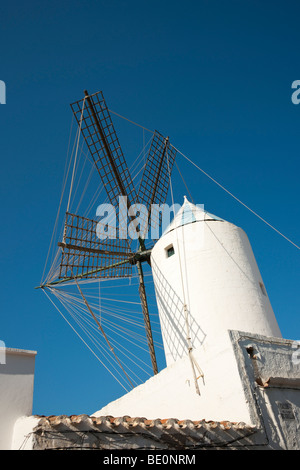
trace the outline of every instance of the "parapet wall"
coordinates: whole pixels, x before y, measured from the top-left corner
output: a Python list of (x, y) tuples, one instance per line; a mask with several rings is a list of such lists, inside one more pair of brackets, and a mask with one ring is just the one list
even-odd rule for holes
[(31, 415), (32, 413), (34, 374), (36, 352), (18, 349), (6, 348), (1, 348), (0, 375), (0, 450), (6, 450), (11, 448), (14, 426), (18, 418)]

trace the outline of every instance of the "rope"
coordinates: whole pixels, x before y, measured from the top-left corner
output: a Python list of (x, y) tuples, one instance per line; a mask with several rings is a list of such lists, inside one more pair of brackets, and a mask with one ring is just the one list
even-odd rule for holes
[(233, 194), (206, 172), (197, 165), (185, 155), (180, 151), (174, 147), (173, 148), (179, 153), (188, 161), (199, 170), (204, 174), (211, 180), (227, 193), (252, 213), (276, 232), (297, 248), (300, 249), (300, 247), (287, 237), (258, 214)]
[[(69, 173), (72, 158), (71, 157), (67, 169), (67, 158), (66, 160), (64, 173), (62, 189), (58, 209), (54, 226), (50, 242), (46, 259), (42, 275), (40, 284), (41, 284), (46, 281), (43, 281), (47, 264), (48, 262), (49, 257), (51, 248), (56, 230), (60, 213), (63, 197)], [(67, 154), (67, 157), (69, 154), (70, 146), (72, 131), (73, 125), (73, 121), (74, 117), (72, 117), (72, 118), (69, 135)]]
[[(103, 355), (108, 355), (107, 346), (106, 347), (100, 344), (98, 340), (93, 337), (91, 333), (91, 330), (97, 331), (94, 323), (91, 323), (90, 318), (86, 318), (81, 315), (74, 316), (75, 309), (74, 311), (74, 305), (70, 308), (65, 304), (64, 300), (60, 299), (60, 301), (64, 304), (66, 309), (75, 321), (85, 333), (94, 344), (97, 343), (98, 350), (100, 347)], [(120, 367), (120, 363), (116, 357), (114, 352), (114, 356), (108, 356), (109, 358), (106, 357), (106, 359), (109, 363), (116, 371), (120, 376), (120, 371), (116, 369), (116, 367), (111, 363), (110, 359), (114, 360), (116, 364)], [(87, 327), (84, 326), (82, 322), (79, 318), (83, 319), (86, 324), (87, 322)], [(106, 343), (108, 338), (105, 338)], [(83, 312), (84, 310), (82, 307), (81, 309)], [(112, 352), (111, 346), (110, 348), (111, 352)], [(127, 378), (129, 380), (128, 375)]]
[(74, 180), (74, 176), (76, 165), (77, 157), (79, 144), (81, 129), (83, 117), (84, 108), (85, 106), (85, 102), (86, 98), (83, 99), (83, 104), (81, 114), (78, 132), (77, 144), (75, 156), (74, 161), (74, 163), (72, 175), (70, 188), (69, 197), (67, 205), (67, 213), (69, 210), (70, 201), (73, 185)]
[[(211, 176), (197, 165), (179, 150), (175, 146), (171, 146), (188, 161), (204, 174), (228, 194), (252, 213), (272, 229), (286, 240), (300, 250), (300, 247), (291, 240), (272, 225), (243, 202), (232, 193), (228, 190)], [(153, 134), (154, 132), (143, 126), (117, 113), (109, 109), (110, 112), (127, 121)], [(176, 163), (177, 169), (178, 167)], [(181, 178), (182, 176), (180, 172)]]
[[(107, 356), (107, 346), (103, 346), (98, 340), (99, 338), (95, 323), (91, 321), (91, 318), (83, 307), (79, 307), (71, 303), (71, 307), (69, 309), (68, 304), (70, 302), (63, 299), (59, 299), (60, 295), (56, 292), (55, 294), (58, 298), (64, 305), (67, 310), (71, 316), (98, 349), (101, 348), (101, 353)], [(142, 364), (151, 369), (149, 365), (142, 361), (140, 357), (135, 355), (130, 351), (123, 346), (123, 340), (122, 345), (115, 340), (115, 336), (116, 334), (123, 339), (128, 339), (123, 335), (116, 333), (113, 329), (106, 325), (106, 329), (113, 332), (114, 336), (114, 343), (112, 342), (109, 334), (107, 334), (111, 342), (118, 351), (122, 354), (142, 371), (146, 373), (149, 378), (150, 373), (145, 370), (141, 365)], [(120, 376), (120, 371), (116, 369), (114, 365), (111, 363), (110, 359), (115, 360), (119, 368), (119, 364), (113, 356), (109, 356), (105, 358)], [(133, 370), (129, 369), (131, 373), (138, 379), (141, 384), (142, 380)], [(91, 329), (97, 333), (97, 337), (92, 335)], [(82, 314), (78, 313), (75, 317), (76, 310), (81, 310)], [(87, 325), (87, 329), (83, 324), (84, 321)], [(139, 360), (141, 364), (138, 364), (137, 364), (136, 360)], [(142, 349), (146, 350), (147, 349), (141, 348)], [(134, 358), (128, 356), (130, 355)]]
[(73, 275), (73, 272), (72, 275), (73, 276), (78, 289), (82, 297), (85, 304), (92, 316), (96, 322), (109, 347), (111, 351), (125, 375), (127, 379), (132, 387), (133, 389), (133, 385), (122, 365), (115, 353), (113, 348), (110, 343), (104, 331), (102, 326), (97, 319), (94, 314), (82, 291), (77, 280)]
[[(176, 229), (176, 235), (178, 250), (178, 254), (180, 270), (180, 274), (183, 294), (183, 299), (184, 303), (183, 307), (185, 319), (186, 327), (186, 331), (188, 347), (188, 353), (192, 369), (193, 375), (196, 392), (199, 396), (200, 394), (199, 386), (197, 381), (200, 376), (203, 377), (203, 373), (198, 364), (195, 360), (192, 353), (193, 349), (191, 343), (190, 330), (188, 318), (188, 313), (184, 286), (182, 268), (181, 262), (180, 249), (178, 239), (178, 232), (176, 224), (176, 214), (174, 217)], [(168, 171), (169, 175), (170, 187), (172, 202), (174, 208), (174, 200), (172, 184), (171, 175), (169, 165), (168, 152), (166, 151)], [(200, 375), (198, 377), (196, 376), (195, 367), (197, 368)], [(183, 241), (183, 249), (184, 247), (184, 239)]]
[(194, 204), (194, 201), (189, 189), (182, 175), (182, 173), (181, 173), (176, 161), (175, 160), (175, 164), (180, 175), (187, 191), (189, 195), (189, 197), (193, 204)]
[[(116, 350), (123, 354), (126, 361), (126, 366), (133, 375), (139, 379), (139, 383), (144, 382), (128, 364), (128, 360), (131, 361), (135, 369), (138, 368), (149, 377), (151, 376), (149, 370), (145, 371), (145, 367), (150, 370), (150, 366), (145, 362), (139, 352), (132, 351), (132, 345), (144, 352), (148, 352), (144, 335), (138, 332), (143, 330), (143, 326), (139, 320), (140, 311), (135, 313), (132, 309), (127, 309), (115, 307), (115, 302), (121, 302), (130, 305), (140, 305), (139, 302), (132, 302), (128, 300), (118, 300), (107, 297), (104, 293), (103, 298), (106, 302), (112, 300), (114, 301), (110, 308), (101, 307), (102, 316), (101, 321), (108, 337), (110, 342)], [(87, 311), (86, 306), (80, 293), (55, 287), (49, 289), (66, 308), (72, 318), (80, 327), (94, 344), (96, 340), (96, 333), (94, 340), (91, 334), (97, 330), (91, 316)], [(93, 281), (87, 289), (88, 291), (94, 290), (95, 296), (90, 292), (88, 294), (88, 303), (95, 313), (100, 311), (98, 300), (98, 286)], [(108, 282), (110, 280), (103, 280), (103, 293), (106, 288), (116, 288)], [(155, 342), (159, 349), (163, 349), (161, 343)], [(126, 341), (130, 350), (125, 347)], [(149, 278), (151, 273), (145, 273)], [(160, 331), (153, 331), (159, 335)], [(119, 336), (120, 342), (116, 340)], [(105, 349), (102, 352), (106, 354)]]
[(99, 361), (114, 378), (125, 390), (127, 393), (128, 391), (128, 390), (118, 379), (105, 364), (94, 352), (79, 334), (73, 326), (66, 318), (62, 313), (60, 310), (52, 300), (48, 294), (47, 293), (45, 289), (43, 289), (43, 291), (50, 301), (54, 306), (56, 309), (68, 324), (76, 334), (83, 342), (86, 346), (94, 355)]
[(109, 109), (110, 112), (127, 121), (147, 131), (153, 134), (154, 134), (154, 131), (152, 131), (141, 125), (115, 112)]
[[(277, 233), (297, 248), (300, 249), (300, 247), (291, 240), (272, 225), (243, 202), (212, 177), (206, 172), (197, 165), (179, 150), (174, 146), (172, 145), (173, 148), (187, 160), (216, 184), (227, 193), (257, 217)], [(110, 110), (114, 114), (115, 114), (121, 118), (126, 120), (137, 126), (142, 128), (152, 133), (153, 134), (154, 132), (141, 125), (134, 122), (122, 116), (117, 113)]]

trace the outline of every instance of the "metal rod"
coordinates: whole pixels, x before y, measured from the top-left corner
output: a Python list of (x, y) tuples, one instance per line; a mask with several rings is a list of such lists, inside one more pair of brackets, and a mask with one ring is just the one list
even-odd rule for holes
[[(86, 247), (81, 246), (77, 245), (69, 244), (62, 242), (58, 242), (58, 246), (64, 248), (87, 252), (99, 254), (108, 254), (116, 256), (120, 256), (124, 257), (124, 252), (104, 250)], [(133, 253), (126, 253), (126, 255), (131, 256), (129, 255), (133, 256), (135, 254)]]
[(192, 353), (193, 349), (191, 342), (190, 331), (190, 329), (188, 321), (188, 315), (187, 306), (185, 303), (184, 306), (183, 306), (186, 324), (186, 336), (188, 348), (188, 352), (191, 365), (193, 374), (194, 381), (196, 392), (199, 396), (200, 395), (200, 391), (195, 370), (195, 365), (193, 355)]
[(141, 300), (145, 326), (148, 344), (154, 375), (158, 373), (156, 358), (154, 347), (152, 334), (148, 308), (145, 288), (144, 281), (142, 266), (140, 260), (136, 261), (140, 283), (139, 288), (139, 292)]

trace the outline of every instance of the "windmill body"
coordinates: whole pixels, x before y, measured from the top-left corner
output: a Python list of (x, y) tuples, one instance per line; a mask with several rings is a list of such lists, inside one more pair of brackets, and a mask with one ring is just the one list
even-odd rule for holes
[(247, 235), (243, 230), (235, 225), (206, 212), (185, 199), (184, 204), (168, 228), (152, 250), (151, 262), (156, 291), (167, 364), (170, 365), (188, 352), (187, 336), (196, 355), (202, 350), (222, 351), (228, 330), (237, 330), (269, 336), (282, 337)]

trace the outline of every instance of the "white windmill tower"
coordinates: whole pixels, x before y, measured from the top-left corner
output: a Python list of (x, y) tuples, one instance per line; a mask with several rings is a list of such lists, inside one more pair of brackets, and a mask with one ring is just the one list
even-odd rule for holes
[(195, 206), (185, 198), (185, 202), (152, 251), (151, 262), (156, 289), (164, 342), (167, 365), (170, 365), (186, 353), (187, 343), (197, 355), (203, 349), (207, 354), (209, 349), (215, 352), (223, 350), (227, 330), (240, 330), (263, 335), (279, 337), (281, 335), (248, 238), (242, 229), (205, 211), (199, 206)]
[(281, 338), (281, 334), (250, 244), (247, 236), (241, 228), (207, 212), (200, 206), (193, 205), (186, 198), (183, 205), (152, 250), (151, 261), (167, 366), (163, 371), (118, 400), (97, 411), (97, 415), (107, 414), (155, 417), (160, 416), (174, 416), (181, 419), (195, 419), (204, 418), (219, 420), (226, 418), (235, 421), (249, 421), (249, 413), (230, 337), (230, 331), (237, 330), (246, 333)]

